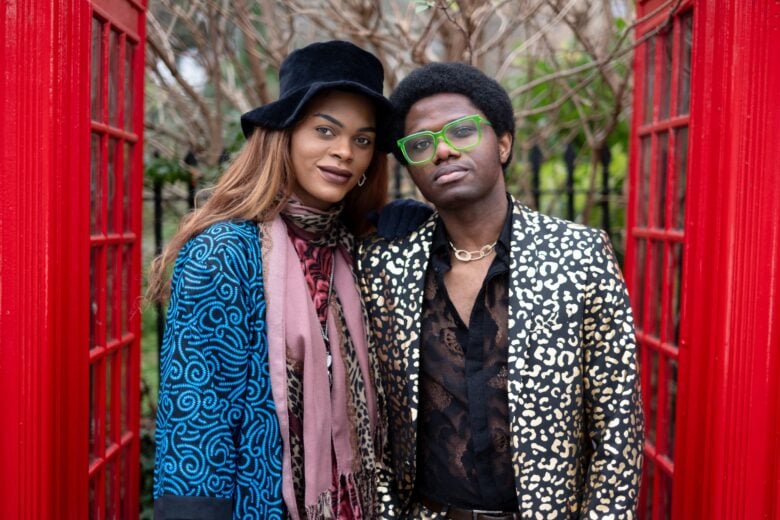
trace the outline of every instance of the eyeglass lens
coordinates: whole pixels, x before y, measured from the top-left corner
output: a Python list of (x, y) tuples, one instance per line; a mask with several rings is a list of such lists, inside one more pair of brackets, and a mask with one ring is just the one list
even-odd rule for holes
[[(454, 148), (459, 151), (465, 150), (476, 145), (479, 140), (479, 129), (478, 122), (470, 119), (460, 121), (456, 121), (447, 125), (442, 129), (446, 142)], [(409, 159), (414, 162), (426, 161), (434, 156), (436, 147), (435, 136), (433, 133), (426, 133), (407, 141), (404, 145), (406, 153)]]

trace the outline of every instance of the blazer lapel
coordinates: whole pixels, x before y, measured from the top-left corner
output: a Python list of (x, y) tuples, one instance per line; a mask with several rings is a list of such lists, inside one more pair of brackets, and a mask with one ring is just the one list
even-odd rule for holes
[(544, 279), (540, 271), (539, 253), (544, 247), (540, 234), (538, 215), (513, 199), (512, 240), (510, 258), (510, 279), (508, 321), (509, 346), (508, 359), (508, 397), (512, 452), (512, 461), (515, 474), (518, 497), (522, 513), (523, 503), (519, 494), (529, 482), (530, 473), (535, 470), (532, 448), (534, 429), (530, 424), (535, 418), (523, 414), (523, 402), (532, 397), (527, 385), (538, 367), (530, 350), (534, 335), (545, 328), (550, 310), (545, 307), (541, 289)]
[(421, 314), (423, 302), (425, 282), (433, 233), (436, 225), (437, 214), (433, 214), (421, 227), (406, 238), (407, 243), (401, 249), (404, 253), (403, 259), (404, 263), (402, 281), (398, 292), (399, 296), (397, 312), (402, 312), (401, 322), (405, 324), (405, 330), (398, 331), (402, 335), (400, 343), (401, 348), (405, 355), (407, 382), (406, 392), (409, 400), (412, 423), (412, 427), (416, 436), (419, 402), (420, 341), (421, 331)]

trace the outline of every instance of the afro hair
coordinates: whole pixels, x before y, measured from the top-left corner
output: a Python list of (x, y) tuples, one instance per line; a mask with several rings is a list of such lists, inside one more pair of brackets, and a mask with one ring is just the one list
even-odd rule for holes
[[(416, 102), (424, 98), (443, 93), (454, 93), (466, 96), (489, 120), (496, 135), (500, 136), (509, 132), (514, 142), (515, 124), (512, 103), (507, 93), (499, 83), (475, 67), (459, 62), (432, 63), (415, 70), (402, 80), (390, 96), (393, 110), (389, 131), (393, 144), (404, 135), (405, 120), (408, 113)], [(403, 164), (407, 164), (398, 146), (392, 146), (394, 156)], [(504, 172), (511, 161), (512, 152), (502, 164)]]

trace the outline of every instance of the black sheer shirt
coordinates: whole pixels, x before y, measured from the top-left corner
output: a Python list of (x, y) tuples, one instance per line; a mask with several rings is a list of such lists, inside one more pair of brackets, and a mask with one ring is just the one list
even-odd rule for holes
[(509, 260), (512, 214), (510, 202), (505, 223), (495, 248), (496, 252), (472, 309), (468, 328), (458, 314), (448, 295), (444, 282), (444, 274), (450, 270), (450, 248), (445, 228), (440, 219), (434, 232), (429, 266), (427, 271), (422, 317), (420, 389), (416, 491), (417, 497), (468, 509), (516, 511), (518, 507), (511, 458), (507, 387)]

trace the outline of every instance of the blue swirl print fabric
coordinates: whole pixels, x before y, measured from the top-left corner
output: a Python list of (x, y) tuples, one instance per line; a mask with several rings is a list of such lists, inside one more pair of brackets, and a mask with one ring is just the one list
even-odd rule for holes
[(186, 243), (180, 252), (174, 267), (171, 295), (161, 356), (161, 378), (157, 419), (154, 498), (156, 518), (191, 518), (280, 519), (286, 516), (281, 493), (282, 445), (270, 384), (263, 290), (261, 248), (256, 223), (240, 221), (214, 224)]

